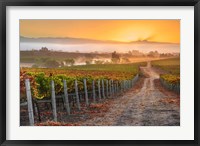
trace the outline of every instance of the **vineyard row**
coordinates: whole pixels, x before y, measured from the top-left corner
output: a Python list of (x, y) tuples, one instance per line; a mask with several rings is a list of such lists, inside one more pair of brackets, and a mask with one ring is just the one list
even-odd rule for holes
[(172, 83), (167, 80), (166, 79), (161, 77), (160, 80), (162, 85), (166, 88), (170, 90), (174, 91), (178, 93), (180, 93), (180, 80), (179, 83)]
[(101, 80), (97, 80), (97, 85), (96, 87), (96, 82), (94, 79), (92, 82), (92, 86), (89, 91), (88, 88), (87, 79), (83, 79), (84, 91), (79, 91), (78, 84), (77, 80), (74, 80), (74, 93), (68, 92), (67, 81), (63, 79), (63, 86), (64, 86), (63, 90), (64, 90), (63, 95), (56, 95), (55, 89), (55, 85), (54, 80), (51, 80), (51, 98), (47, 100), (34, 98), (32, 96), (30, 80), (28, 79), (25, 80), (25, 86), (26, 92), (27, 102), (21, 103), (20, 107), (21, 106), (27, 106), (28, 108), (29, 125), (34, 126), (34, 116), (38, 115), (37, 116), (39, 121), (41, 121), (40, 114), (40, 109), (38, 105), (42, 103), (50, 103), (51, 105), (53, 119), (56, 123), (57, 121), (57, 109), (58, 103), (61, 99), (61, 103), (69, 116), (71, 114), (72, 106), (74, 106), (79, 110), (81, 110), (81, 102), (85, 104), (88, 107), (91, 103), (95, 103), (101, 101), (103, 100), (101, 99), (112, 98), (116, 96), (116, 95), (125, 91), (128, 89), (132, 88), (135, 84), (139, 77), (138, 73), (133, 79), (129, 80), (124, 80), (120, 82), (111, 80)]

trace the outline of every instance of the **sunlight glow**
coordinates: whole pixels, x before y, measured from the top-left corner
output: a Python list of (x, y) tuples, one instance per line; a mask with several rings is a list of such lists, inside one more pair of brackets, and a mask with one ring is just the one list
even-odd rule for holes
[(64, 37), (85, 38), (99, 40), (110, 40), (126, 42), (135, 41), (148, 41), (161, 42), (180, 43), (180, 20), (20, 20), (20, 36), (31, 37)]

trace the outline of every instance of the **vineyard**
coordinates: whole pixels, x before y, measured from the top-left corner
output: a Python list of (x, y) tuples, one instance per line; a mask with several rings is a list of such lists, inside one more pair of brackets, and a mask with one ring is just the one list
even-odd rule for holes
[[(62, 122), (61, 116), (58, 111), (66, 110), (67, 115), (74, 114), (78, 110), (79, 112), (87, 107), (87, 110), (93, 106), (94, 109), (99, 109), (94, 106), (99, 106), (98, 104), (92, 105), (92, 103), (102, 103), (105, 99), (114, 97), (130, 88), (134, 85), (138, 78), (139, 70), (139, 66), (147, 65), (144, 63), (136, 63), (136, 64), (100, 65), (90, 65), (80, 66), (68, 67), (61, 69), (32, 68), (20, 68), (20, 91), (21, 113), (21, 121), (22, 125), (28, 125), (25, 122), (27, 119), (22, 118), (27, 114), (26, 107), (32, 106), (32, 109), (27, 110), (33, 112), (32, 119), (36, 123), (47, 122), (49, 120), (58, 121)], [(27, 96), (31, 96), (30, 101), (27, 100)], [(49, 118), (44, 118), (44, 114)], [(30, 90), (26, 89), (30, 88)]]
[(171, 90), (173, 90), (177, 92), (180, 92), (180, 58), (171, 58), (173, 59), (168, 59), (156, 61), (152, 61), (152, 66), (153, 66), (160, 69), (166, 73), (161, 74), (160, 77), (161, 83), (167, 88)]

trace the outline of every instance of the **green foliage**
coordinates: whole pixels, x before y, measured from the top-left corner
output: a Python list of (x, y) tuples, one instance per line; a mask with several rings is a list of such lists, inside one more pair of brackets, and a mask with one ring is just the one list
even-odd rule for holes
[(150, 51), (148, 54), (149, 57), (159, 57), (161, 55), (157, 52), (159, 51)]
[(44, 65), (46, 66), (44, 67), (51, 68), (55, 68), (59, 67), (59, 63), (55, 60), (47, 60)]
[(90, 65), (92, 62), (88, 60), (84, 62), (87, 64), (85, 65)]
[(130, 63), (130, 60), (127, 58), (123, 57), (121, 60), (122, 63)]
[(31, 57), (20, 57), (20, 62), (27, 63), (33, 63), (35, 59)]
[(69, 66), (67, 65), (73, 66), (75, 62), (75, 60), (71, 58), (67, 58), (69, 59), (65, 59), (65, 62), (67, 66)]
[[(35, 98), (40, 99), (47, 97), (50, 97), (51, 93), (51, 81), (52, 79), (55, 83), (55, 89), (56, 95), (60, 95), (63, 94), (63, 80), (66, 80), (69, 94), (70, 93), (75, 93), (74, 82), (76, 79), (78, 83), (78, 90), (80, 91), (84, 91), (84, 88), (83, 79), (86, 79), (87, 83), (87, 87), (91, 92), (92, 88), (92, 81), (95, 80), (95, 85), (97, 88), (97, 81), (100, 80), (114, 80), (114, 82), (120, 82), (123, 80), (127, 80), (132, 79), (138, 72), (139, 74), (139, 66), (142, 65), (146, 65), (146, 63), (137, 63), (135, 64), (115, 64), (117, 65), (111, 64), (93, 65), (77, 66), (67, 67), (66, 69), (40, 68), (21, 68), (21, 72), (23, 72), (22, 76), (26, 74), (33, 79), (34, 79), (34, 87), (36, 90), (34, 96)], [(24, 85), (20, 86), (21, 89), (24, 89)]]
[(175, 74), (180, 76), (180, 58), (172, 58), (170, 59), (166, 59), (154, 61), (152, 61), (152, 66), (154, 66), (163, 70), (170, 74)]
[(113, 63), (117, 63), (120, 62), (120, 55), (116, 53), (118, 52), (114, 51), (112, 54), (112, 58), (111, 59)]
[(28, 74), (32, 74), (33, 75), (35, 80), (37, 84), (38, 96), (35, 98), (40, 98), (49, 97), (50, 95), (50, 78), (48, 78), (43, 72), (41, 73), (34, 73), (36, 74), (32, 73), (28, 73)]
[(171, 85), (180, 85), (180, 58), (172, 58), (170, 59), (166, 59), (162, 60), (152, 61), (152, 65), (155, 67), (159, 68), (165, 72), (167, 73), (160, 75), (161, 80), (162, 80)]
[(116, 58), (112, 58), (111, 61), (111, 62), (115, 64), (120, 62), (120, 60)]
[(116, 72), (138, 72), (138, 67), (141, 66), (145, 66), (146, 64), (146, 62), (141, 62), (143, 63), (139, 63), (123, 64), (101, 64), (95, 65), (97, 64), (83, 65), (77, 66), (67, 67), (64, 69), (69, 70), (77, 70), (92, 71), (107, 71), (111, 72), (109, 71)]
[(103, 64), (105, 62), (100, 60), (95, 60), (94, 63), (97, 64)]
[(176, 75), (168, 74), (164, 74), (159, 77), (167, 82), (167, 83), (172, 84), (180, 84), (180, 77)]
[(38, 68), (40, 66), (45, 66), (46, 62), (47, 62), (51, 59), (47, 57), (41, 57), (39, 58), (35, 58), (34, 62), (35, 64), (33, 65), (36, 65), (31, 67), (33, 68)]

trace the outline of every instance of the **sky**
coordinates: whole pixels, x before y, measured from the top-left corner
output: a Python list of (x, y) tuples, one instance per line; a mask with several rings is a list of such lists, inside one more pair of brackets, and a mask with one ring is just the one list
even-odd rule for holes
[(83, 38), (99, 40), (109, 40), (125, 42), (136, 41), (150, 41), (157, 42), (180, 43), (180, 20), (46, 20), (20, 20), (20, 36), (35, 38), (42, 37), (64, 37)]

